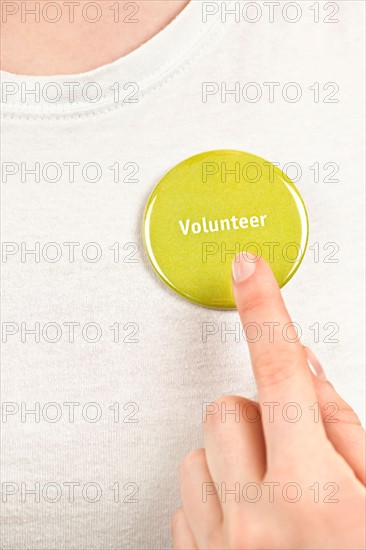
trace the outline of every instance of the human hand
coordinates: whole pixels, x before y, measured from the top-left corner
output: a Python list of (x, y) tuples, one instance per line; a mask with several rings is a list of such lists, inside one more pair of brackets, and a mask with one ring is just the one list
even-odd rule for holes
[[(182, 507), (173, 518), (174, 550), (219, 550), (330, 549), (348, 550), (365, 548), (365, 433), (356, 415), (329, 383), (316, 359), (297, 341), (296, 333), (271, 270), (264, 260), (247, 254), (237, 256), (233, 264), (233, 286), (237, 307), (244, 329), (251, 323), (256, 323), (263, 329), (259, 341), (248, 343), (259, 396), (258, 404), (241, 397), (231, 396), (223, 397), (207, 407), (204, 422), (205, 448), (194, 451), (185, 458), (181, 466), (180, 477)], [(313, 374), (309, 367), (308, 358), (317, 372)], [(272, 335), (268, 328), (268, 322), (274, 322)], [(286, 324), (288, 337), (284, 339), (283, 328)]]

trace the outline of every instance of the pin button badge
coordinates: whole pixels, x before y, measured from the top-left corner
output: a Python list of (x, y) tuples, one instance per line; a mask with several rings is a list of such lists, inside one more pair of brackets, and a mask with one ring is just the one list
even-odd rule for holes
[(270, 265), (281, 288), (293, 277), (301, 263), (307, 246), (309, 226), (306, 208), (301, 196), (294, 184), (278, 167), (259, 157), (245, 152), (230, 150), (218, 150), (200, 154), (184, 160), (165, 175), (152, 192), (145, 209), (143, 223), (143, 236), (145, 248), (150, 261), (156, 272), (171, 289), (190, 301), (203, 306), (220, 309), (233, 309), (235, 305), (231, 284), (231, 266), (234, 256), (240, 252), (248, 252), (262, 256)]

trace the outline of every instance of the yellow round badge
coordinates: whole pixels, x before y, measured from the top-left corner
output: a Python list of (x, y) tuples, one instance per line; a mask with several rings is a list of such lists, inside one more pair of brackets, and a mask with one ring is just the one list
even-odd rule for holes
[(308, 238), (308, 217), (304, 203), (294, 183), (277, 167), (264, 159), (245, 152), (230, 150), (218, 150), (200, 154), (183, 161), (167, 173), (154, 189), (145, 208), (143, 224), (143, 238), (148, 257), (157, 273), (168, 286), (186, 299), (203, 306), (222, 309), (235, 308), (231, 284), (231, 265), (235, 255), (246, 251), (261, 256), (269, 263), (280, 286), (284, 286), (296, 272), (304, 256)]

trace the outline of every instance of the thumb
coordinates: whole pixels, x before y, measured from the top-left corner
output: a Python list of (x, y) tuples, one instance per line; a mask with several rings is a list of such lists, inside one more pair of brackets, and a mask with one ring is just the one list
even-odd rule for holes
[(354, 471), (359, 480), (366, 486), (365, 442), (366, 444), (365, 432), (357, 415), (350, 406), (336, 391), (332, 385), (326, 378), (323, 370), (320, 364), (309, 348), (305, 348), (308, 360), (317, 375), (313, 375), (313, 382), (326, 434), (335, 449), (346, 461)]

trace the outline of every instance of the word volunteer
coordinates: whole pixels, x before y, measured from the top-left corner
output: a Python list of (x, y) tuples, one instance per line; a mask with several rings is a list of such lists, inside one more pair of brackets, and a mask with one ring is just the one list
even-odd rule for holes
[(179, 220), (179, 226), (184, 236), (188, 236), (191, 231), (193, 234), (208, 233), (232, 230), (247, 229), (250, 227), (255, 228), (264, 227), (268, 215), (259, 215), (261, 216), (243, 217), (239, 218), (235, 216), (229, 218), (217, 220), (208, 220), (203, 216), (200, 222), (196, 221), (192, 223), (190, 219), (184, 220)]

